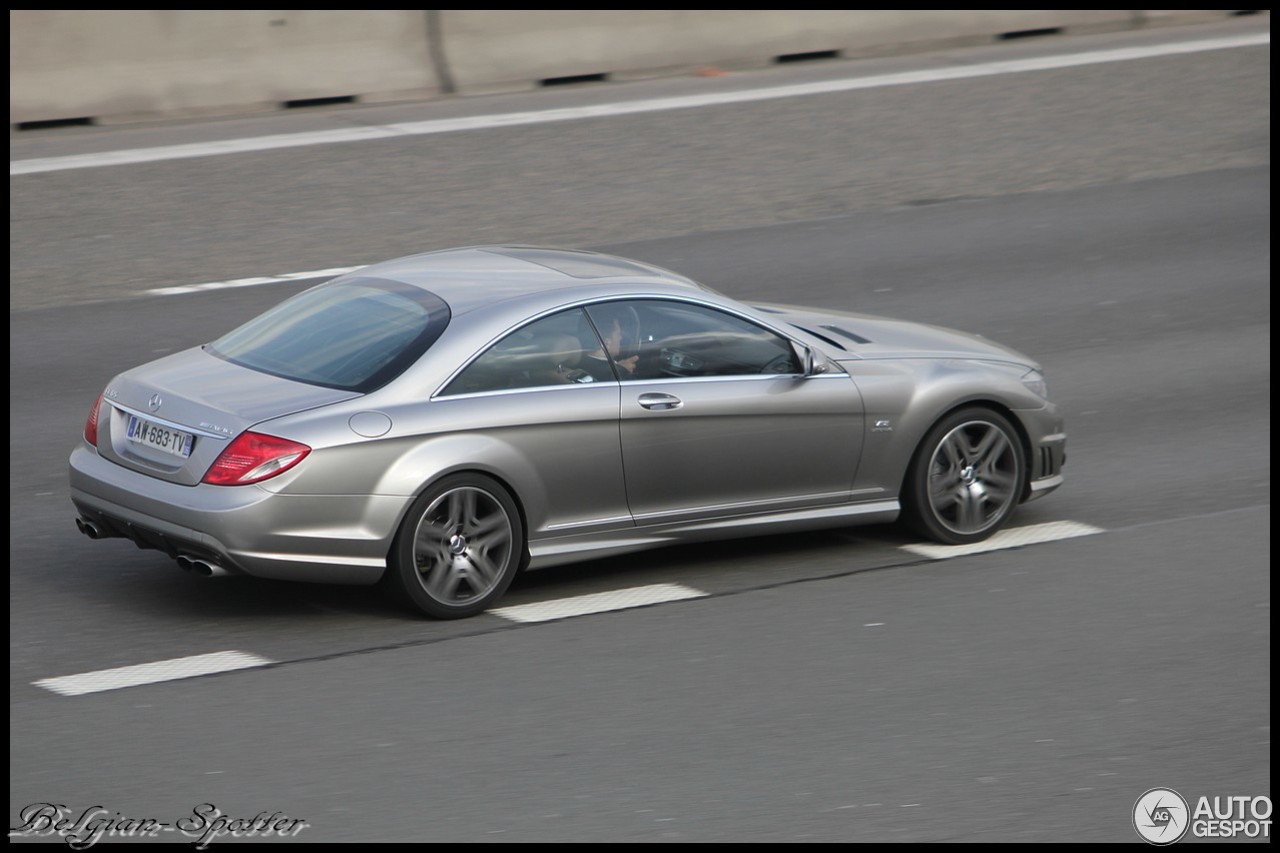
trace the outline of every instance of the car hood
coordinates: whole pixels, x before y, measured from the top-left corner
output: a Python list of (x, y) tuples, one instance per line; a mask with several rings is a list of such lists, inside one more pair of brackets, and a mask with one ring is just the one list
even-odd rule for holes
[(1007, 362), (1036, 369), (1037, 363), (1026, 355), (977, 335), (936, 326), (870, 315), (822, 310), (792, 306), (767, 304), (755, 306), (772, 319), (788, 324), (824, 344), (822, 350), (837, 361), (864, 359), (914, 358), (960, 358)]

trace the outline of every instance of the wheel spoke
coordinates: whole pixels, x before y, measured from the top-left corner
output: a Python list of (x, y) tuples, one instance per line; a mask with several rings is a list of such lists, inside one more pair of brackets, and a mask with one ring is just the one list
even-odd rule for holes
[(1014, 482), (1012, 475), (1004, 471), (994, 468), (981, 474), (982, 482), (990, 487), (992, 492), (1002, 497), (1010, 493), (1012, 490)]
[(967, 489), (962, 488), (957, 519), (958, 524), (965, 530), (978, 530), (982, 525), (984, 520), (983, 507), (984, 499)]
[(475, 525), (477, 516), (477, 493), (473, 490), (467, 490), (463, 492), (463, 521), (464, 529), (469, 529)]
[(948, 476), (937, 476), (930, 479), (930, 501), (936, 505), (949, 505), (954, 502), (958, 479)]
[(492, 533), (486, 537), (470, 540), (469, 552), (484, 555), (492, 559), (494, 555), (504, 558), (510, 543), (510, 538), (506, 531)]
[(966, 457), (966, 449), (963, 445), (963, 436), (958, 432), (948, 437), (940, 448), (946, 457), (946, 461), (951, 472), (957, 471), (964, 466)]
[(1003, 433), (995, 427), (990, 427), (974, 447), (972, 459), (975, 465), (990, 464), (997, 460), (1004, 451), (1008, 443)]
[(442, 525), (434, 523), (428, 519), (424, 519), (418, 528), (415, 538), (415, 553), (430, 552), (437, 548), (444, 548), (450, 533), (449, 529)]
[(465, 530), (474, 523), (476, 500), (475, 491), (468, 489), (461, 489), (451, 492), (448, 496), (448, 522), (454, 531)]
[(509, 528), (509, 522), (504, 512), (496, 512), (483, 518), (476, 520), (474, 526), (465, 532), (469, 539), (473, 540), (486, 539), (495, 533)]
[(415, 541), (414, 550), (415, 563), (420, 571), (425, 568), (448, 562), (450, 556), (448, 550), (446, 542), (436, 538), (419, 535)]
[(428, 564), (419, 567), (420, 577), (425, 588), (438, 599), (447, 585), (450, 576), (453, 572), (452, 559), (446, 555), (443, 559), (435, 560)]
[(475, 580), (472, 584), (476, 593), (480, 594), (488, 591), (498, 581), (499, 567), (485, 554), (480, 552), (469, 555), (469, 560)]
[(456, 600), (458, 588), (464, 577), (463, 572), (450, 560), (447, 571), (441, 575), (441, 581), (436, 587), (436, 596), (439, 600), (450, 602)]

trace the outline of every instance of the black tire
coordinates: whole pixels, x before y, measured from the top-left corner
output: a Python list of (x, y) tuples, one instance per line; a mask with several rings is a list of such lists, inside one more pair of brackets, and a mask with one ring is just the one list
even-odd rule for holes
[(970, 407), (947, 414), (930, 429), (917, 449), (907, 473), (903, 491), (904, 520), (918, 533), (943, 544), (967, 544), (987, 539), (1007, 523), (1019, 504), (1027, 480), (1025, 452), (1018, 433), (1006, 417), (986, 407)]
[(496, 480), (480, 474), (459, 474), (440, 480), (416, 499), (402, 524), (391, 553), (387, 576), (388, 585), (421, 612), (438, 619), (464, 618), (483, 612), (504, 594), (520, 567), (525, 550), (524, 527), (513, 497)]

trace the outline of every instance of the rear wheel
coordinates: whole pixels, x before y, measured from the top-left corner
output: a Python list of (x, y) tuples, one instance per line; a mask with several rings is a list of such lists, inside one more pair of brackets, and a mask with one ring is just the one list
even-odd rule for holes
[(405, 598), (427, 615), (443, 619), (462, 618), (481, 613), (502, 596), (518, 571), (524, 552), (524, 528), (514, 500), (499, 483), (480, 474), (450, 476), (433, 486), (416, 500), (401, 527), (391, 558), (388, 578)]
[(904, 512), (909, 523), (921, 534), (945, 544), (965, 544), (986, 539), (1005, 525), (1017, 507), (1026, 479), (1025, 454), (1016, 431), (1007, 418), (990, 409), (974, 407), (953, 412), (933, 426), (916, 452), (904, 483)]

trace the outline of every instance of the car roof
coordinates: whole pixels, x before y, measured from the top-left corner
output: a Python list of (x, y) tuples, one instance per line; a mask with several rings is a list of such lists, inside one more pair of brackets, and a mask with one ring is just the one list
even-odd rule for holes
[(602, 285), (627, 284), (660, 290), (672, 289), (708, 292), (703, 286), (679, 274), (645, 263), (596, 252), (518, 245), (494, 245), (432, 251), (391, 260), (362, 268), (342, 278), (349, 281), (365, 278), (389, 279), (429, 290), (442, 298), (455, 316), (476, 308), (523, 297), (535, 297), (570, 290), (599, 291)]

